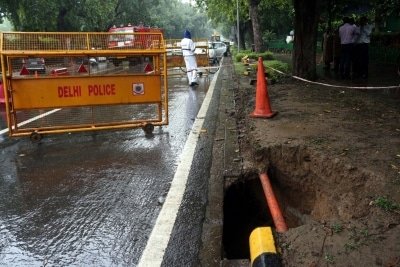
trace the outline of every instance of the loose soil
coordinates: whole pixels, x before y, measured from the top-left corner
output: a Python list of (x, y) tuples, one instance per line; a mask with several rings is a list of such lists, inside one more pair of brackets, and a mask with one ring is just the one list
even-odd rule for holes
[[(264, 170), (268, 172), (274, 185), (290, 230), (285, 233), (275, 235), (284, 266), (400, 266), (400, 94), (399, 90), (366, 90), (339, 88), (334, 88), (297, 81), (289, 77), (267, 86), (272, 110), (279, 113), (271, 119), (253, 119), (248, 116), (255, 108), (255, 91), (258, 86), (249, 84), (257, 75), (247, 76), (237, 74), (236, 114), (245, 172), (254, 174)], [(335, 84), (354, 86), (366, 85), (371, 86), (396, 85), (400, 84), (400, 79), (392, 66), (371, 65), (371, 75), (368, 81), (340, 81), (335, 79), (334, 75), (320, 75), (319, 81)], [(256, 175), (249, 175), (249, 179), (253, 179)]]

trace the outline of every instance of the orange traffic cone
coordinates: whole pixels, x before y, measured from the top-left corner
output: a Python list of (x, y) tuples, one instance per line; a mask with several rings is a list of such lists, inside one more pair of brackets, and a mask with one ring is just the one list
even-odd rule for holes
[(250, 116), (256, 118), (270, 118), (276, 115), (276, 112), (272, 112), (270, 105), (267, 87), (265, 76), (265, 71), (262, 59), (262, 57), (259, 57), (258, 62), (257, 82), (256, 95), (256, 105), (255, 109), (251, 114)]

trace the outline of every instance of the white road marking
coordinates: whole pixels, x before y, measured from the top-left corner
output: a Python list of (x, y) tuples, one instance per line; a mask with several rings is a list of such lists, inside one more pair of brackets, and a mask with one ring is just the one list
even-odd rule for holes
[(167, 247), (171, 234), (182, 200), (194, 155), (196, 145), (200, 135), (206, 114), (210, 104), (214, 90), (216, 81), (220, 72), (219, 70), (214, 76), (200, 110), (194, 122), (192, 130), (189, 135), (180, 158), (181, 159), (176, 172), (172, 181), (171, 186), (164, 203), (140, 260), (138, 266), (143, 267), (152, 267), (161, 266), (165, 251)]
[[(60, 109), (54, 109), (52, 110), (47, 112), (39, 115), (27, 120), (22, 122), (18, 124), (19, 127), (27, 124), (34, 121), (44, 117), (52, 114), (56, 112), (62, 110)], [(1, 135), (9, 131), (9, 128), (7, 128), (0, 131), (0, 135)]]

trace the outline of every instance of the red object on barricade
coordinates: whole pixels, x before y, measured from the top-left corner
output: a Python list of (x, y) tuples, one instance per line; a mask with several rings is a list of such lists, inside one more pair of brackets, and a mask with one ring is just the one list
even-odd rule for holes
[(153, 71), (153, 66), (152, 68), (151, 64), (147, 63), (144, 69), (144, 72), (147, 73), (148, 73)]
[(4, 91), (3, 84), (4, 83), (0, 82), (0, 104), (6, 103), (5, 102), (5, 96)]
[(54, 69), (51, 71), (51, 75), (56, 76), (58, 76), (69, 75), (68, 70), (67, 68), (60, 68), (58, 69)]
[(20, 75), (29, 75), (30, 73), (28, 69), (27, 69), (25, 65), (24, 64), (20, 72)]
[(78, 70), (78, 73), (87, 73), (87, 70), (83, 64), (81, 64)]
[(276, 115), (276, 112), (272, 112), (270, 104), (265, 75), (265, 71), (262, 59), (262, 57), (259, 57), (258, 61), (257, 84), (256, 90), (255, 109), (251, 114), (250, 116), (252, 117), (259, 118), (271, 118)]

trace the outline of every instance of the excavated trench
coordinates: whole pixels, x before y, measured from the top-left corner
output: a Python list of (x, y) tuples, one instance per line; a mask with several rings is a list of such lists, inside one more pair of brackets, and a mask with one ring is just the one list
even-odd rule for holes
[[(281, 145), (271, 147), (260, 152), (257, 156), (263, 168), (268, 170), (269, 177), (289, 229), (314, 221), (347, 220), (365, 216), (365, 210), (359, 207), (363, 206), (360, 202), (369, 201), (362, 197), (369, 186), (371, 177), (354, 167), (338, 159), (328, 159), (323, 155), (301, 146), (288, 146)], [(248, 241), (251, 231), (258, 226), (274, 226), (272, 221), (259, 178), (258, 171), (252, 170), (245, 175), (225, 185), (224, 210), (223, 245), (224, 257), (228, 259), (249, 259), (249, 248)]]

